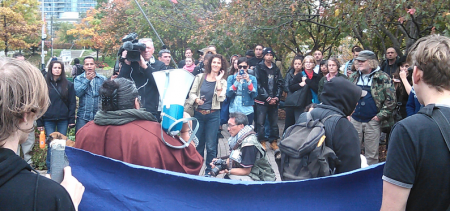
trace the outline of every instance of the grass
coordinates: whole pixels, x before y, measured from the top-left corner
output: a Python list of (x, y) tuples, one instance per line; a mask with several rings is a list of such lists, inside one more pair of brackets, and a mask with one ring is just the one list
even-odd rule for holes
[(90, 55), (96, 52), (96, 51), (90, 49), (86, 49), (83, 53), (84, 54), (80, 57), (85, 57)]

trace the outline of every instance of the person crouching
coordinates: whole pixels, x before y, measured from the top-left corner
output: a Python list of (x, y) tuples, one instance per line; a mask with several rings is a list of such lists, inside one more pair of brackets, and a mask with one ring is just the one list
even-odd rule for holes
[(259, 141), (258, 141), (252, 126), (248, 125), (248, 120), (246, 115), (242, 113), (231, 113), (228, 122), (228, 130), (231, 136), (229, 139), (230, 155), (222, 158), (215, 158), (210, 164), (212, 168), (211, 175), (215, 176), (219, 173), (226, 173), (225, 178), (234, 180), (249, 181), (275, 181), (276, 177), (274, 172), (266, 156), (266, 152)]

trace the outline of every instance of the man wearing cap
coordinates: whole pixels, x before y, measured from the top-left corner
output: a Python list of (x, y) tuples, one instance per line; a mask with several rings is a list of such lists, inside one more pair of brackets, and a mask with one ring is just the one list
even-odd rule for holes
[(277, 139), (279, 138), (278, 119), (278, 106), (283, 89), (283, 79), (280, 70), (272, 61), (275, 55), (273, 51), (269, 46), (263, 50), (264, 60), (257, 65), (255, 71), (255, 75), (258, 82), (258, 95), (255, 100), (256, 114), (256, 131), (258, 134), (258, 139), (264, 148), (266, 147), (265, 143), (266, 141), (264, 129), (264, 125), (267, 113), (271, 131), (269, 141), (273, 150), (278, 150)]
[(356, 73), (351, 76), (349, 80), (367, 92), (366, 96), (360, 99), (353, 114), (351, 116), (351, 121), (358, 132), (360, 141), (364, 140), (365, 156), (369, 165), (378, 163), (378, 154), (380, 131), (382, 127), (391, 127), (394, 123), (391, 115), (396, 105), (395, 89), (388, 74), (380, 70), (376, 56), (372, 51), (365, 50), (360, 52), (357, 58), (355, 59), (358, 65), (358, 69)]
[[(321, 97), (321, 104), (318, 105), (310, 112), (313, 118), (322, 120), (330, 115), (337, 115), (332, 117), (331, 117), (324, 122), (325, 126), (325, 145), (329, 147), (333, 150), (340, 161), (339, 166), (332, 162), (330, 164), (331, 169), (336, 169), (335, 174), (351, 171), (361, 167), (360, 147), (360, 143), (357, 132), (352, 124), (344, 117), (351, 115), (355, 108), (358, 101), (366, 92), (359, 87), (353, 84), (343, 77), (334, 77), (334, 78), (324, 83), (323, 90)], [(297, 123), (307, 122), (306, 113), (301, 114)]]

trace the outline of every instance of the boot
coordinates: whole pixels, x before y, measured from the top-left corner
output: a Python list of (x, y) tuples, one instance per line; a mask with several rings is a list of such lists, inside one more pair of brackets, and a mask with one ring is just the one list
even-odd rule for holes
[(260, 141), (261, 144), (265, 151), (266, 149), (266, 141), (262, 140), (264, 141)]
[(279, 149), (277, 142), (277, 140), (274, 140), (271, 144), (270, 142), (270, 146), (273, 151), (274, 149), (274, 151)]

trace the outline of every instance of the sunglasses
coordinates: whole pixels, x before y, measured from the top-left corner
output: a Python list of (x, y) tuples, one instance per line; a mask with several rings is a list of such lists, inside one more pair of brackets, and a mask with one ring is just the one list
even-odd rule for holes
[(238, 68), (241, 69), (247, 69), (249, 67), (247, 66), (243, 66), (239, 65)]

